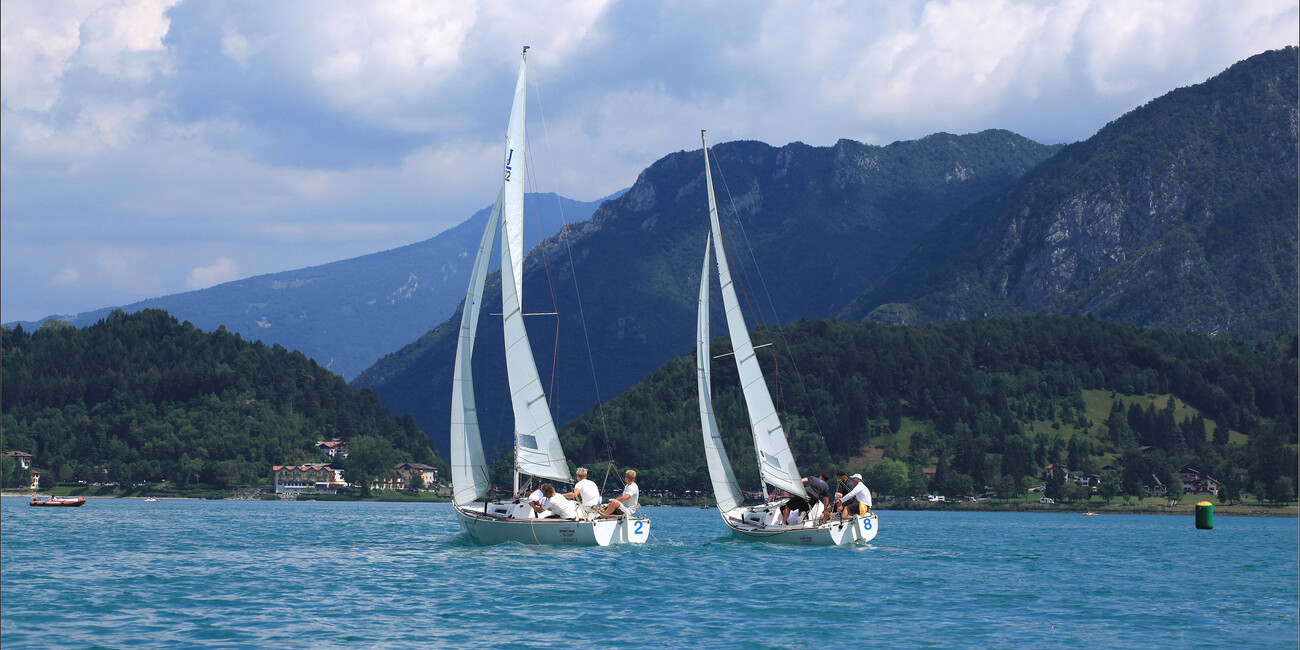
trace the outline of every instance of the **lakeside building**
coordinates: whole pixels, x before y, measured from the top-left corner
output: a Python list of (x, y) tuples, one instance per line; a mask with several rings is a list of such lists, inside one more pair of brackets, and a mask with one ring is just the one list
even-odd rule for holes
[(338, 457), (347, 458), (346, 442), (336, 438), (328, 441), (317, 441), (317, 448), (326, 456), (332, 460)]
[(308, 491), (314, 491), (318, 493), (335, 494), (338, 488), (346, 485), (342, 477), (342, 471), (334, 468), (330, 464), (314, 463), (310, 464), (272, 467), (275, 490), (276, 494), (296, 494)]
[(29, 471), (31, 477), (29, 487), (32, 491), (39, 489), (40, 470), (32, 467), (34, 455), (21, 451), (12, 450), (4, 453), (4, 456), (12, 458), (17, 462), (21, 468)]
[(413, 477), (419, 475), (425, 488), (432, 488), (438, 478), (438, 472), (436, 468), (420, 463), (397, 463), (387, 475), (378, 479), (374, 485), (374, 489), (385, 490), (404, 490), (409, 486)]
[(1184, 493), (1191, 494), (1202, 494), (1217, 495), (1221, 486), (1221, 482), (1213, 478), (1208, 472), (1195, 470), (1190, 468), (1186, 468), (1179, 472), (1179, 479), (1182, 481)]

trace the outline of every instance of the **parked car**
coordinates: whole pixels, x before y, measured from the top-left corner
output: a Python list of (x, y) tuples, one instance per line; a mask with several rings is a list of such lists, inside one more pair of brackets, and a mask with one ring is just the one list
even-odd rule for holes
[(1045, 486), (1037, 486), (1032, 488), (1031, 489), (1030, 487), (1029, 492), (1042, 492), (1045, 490)]
[(1050, 498), (1045, 497), (1041, 498), (1040, 498), (1039, 502), (1045, 504), (1054, 504), (1054, 500)]
[(963, 502), (972, 503), (978, 502), (976, 498), (972, 496), (967, 496), (963, 498)]

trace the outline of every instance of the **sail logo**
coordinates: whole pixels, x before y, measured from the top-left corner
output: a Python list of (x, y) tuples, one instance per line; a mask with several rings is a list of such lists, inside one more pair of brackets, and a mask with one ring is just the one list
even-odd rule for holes
[(506, 182), (510, 181), (511, 173), (512, 172), (511, 163), (513, 155), (513, 149), (509, 149), (508, 152), (507, 160), (505, 164), (504, 179)]

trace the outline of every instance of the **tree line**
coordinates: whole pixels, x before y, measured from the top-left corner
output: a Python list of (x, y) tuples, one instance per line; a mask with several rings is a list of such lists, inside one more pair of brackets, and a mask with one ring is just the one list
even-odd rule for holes
[(208, 334), (157, 309), (130, 314), (117, 310), (91, 327), (77, 328), (52, 320), (30, 334), (19, 327), (3, 330), (3, 383), (0, 395), (0, 424), (4, 449), (26, 451), (51, 480), (129, 483), (170, 481), (178, 487), (205, 486), (228, 488), (266, 484), (273, 466), (323, 461), (315, 443), (334, 438), (358, 441), (363, 449), (380, 448), (382, 460), (445, 466), (412, 418), (392, 416), (370, 391), (358, 391), (298, 351), (246, 341), (222, 327)]
[[(814, 320), (754, 333), (755, 342), (773, 342), (762, 362), (799, 468), (809, 475), (841, 468), (871, 471), (871, 489), (881, 493), (971, 495), (989, 488), (1007, 496), (1021, 494), (1050, 464), (1068, 463), (1072, 472), (1101, 473), (1108, 484), (1118, 480), (1117, 493), (1141, 497), (1143, 484), (1152, 474), (1169, 486), (1183, 467), (1202, 468), (1226, 483), (1247, 470), (1241, 489), (1261, 494), (1281, 484), (1295, 497), (1297, 445), (1297, 337), (1290, 335), (1255, 344), (1178, 331), (1150, 330), (1089, 319), (1034, 315), (1016, 319), (996, 318), (913, 326)], [(617, 398), (565, 426), (560, 435), (571, 458), (590, 464), (612, 459), (619, 465), (636, 467), (646, 486), (710, 490), (699, 424), (693, 355), (671, 362)], [(726, 338), (713, 343), (714, 408), (729, 456), (744, 489), (758, 489), (757, 465), (743, 400)], [(1112, 406), (1103, 422), (1088, 417), (1084, 391), (1104, 391)], [(1194, 415), (1175, 417), (1175, 402), (1194, 409)], [(883, 460), (867, 457), (871, 447), (882, 447)]]

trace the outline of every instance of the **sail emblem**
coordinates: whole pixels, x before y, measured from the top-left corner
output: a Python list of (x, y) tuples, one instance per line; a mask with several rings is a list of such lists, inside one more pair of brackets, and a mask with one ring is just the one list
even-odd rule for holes
[(510, 149), (508, 152), (507, 160), (505, 164), (504, 171), (504, 180), (509, 182), (512, 170), (511, 165), (513, 154), (513, 149)]

